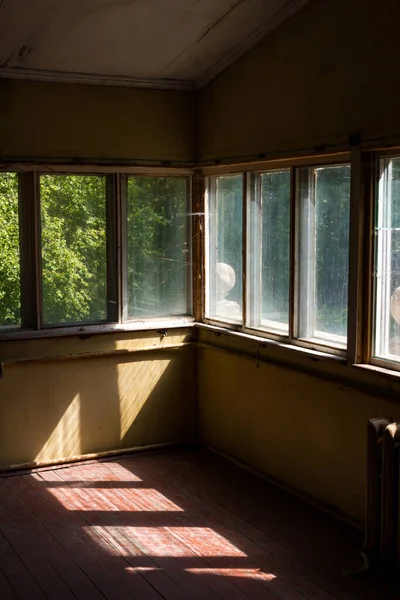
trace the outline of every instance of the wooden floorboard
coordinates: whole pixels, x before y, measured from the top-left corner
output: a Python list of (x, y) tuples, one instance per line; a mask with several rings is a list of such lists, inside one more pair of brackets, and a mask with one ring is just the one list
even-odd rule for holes
[(179, 448), (19, 473), (0, 478), (0, 600), (224, 600), (390, 600), (398, 597), (388, 582), (373, 576), (357, 578), (344, 577), (343, 568), (355, 568), (359, 563), (359, 551), (362, 539), (359, 532), (205, 450)]

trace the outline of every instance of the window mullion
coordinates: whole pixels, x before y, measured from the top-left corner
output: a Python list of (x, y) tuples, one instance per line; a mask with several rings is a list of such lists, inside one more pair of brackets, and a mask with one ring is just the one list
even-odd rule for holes
[(364, 268), (365, 212), (365, 180), (369, 174), (364, 163), (364, 158), (360, 149), (356, 148), (352, 150), (351, 163), (350, 213), (349, 228), (349, 272), (348, 303), (348, 364), (354, 364), (362, 361), (363, 308)]

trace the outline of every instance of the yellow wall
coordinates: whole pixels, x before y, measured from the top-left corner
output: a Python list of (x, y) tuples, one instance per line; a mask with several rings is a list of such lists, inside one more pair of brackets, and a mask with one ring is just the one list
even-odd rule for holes
[[(188, 331), (172, 331), (165, 339), (156, 334), (118, 334), (96, 335), (89, 338), (63, 337), (46, 340), (0, 343), (0, 361), (4, 361), (4, 375), (0, 382), (0, 467), (32, 462), (44, 462), (88, 453), (189, 439), (193, 437), (195, 399), (195, 368), (193, 351), (186, 346), (176, 350), (163, 350), (164, 344), (187, 343)], [(137, 162), (141, 160), (191, 162), (194, 155), (194, 96), (188, 92), (165, 91), (0, 80), (0, 159), (76, 159)]]
[(396, 0), (384, 0), (378, 3), (374, 0), (312, 0), (309, 4), (276, 30), (250, 52), (208, 86), (199, 96), (198, 155), (200, 159), (217, 159), (266, 153), (276, 154), (309, 151), (325, 145), (346, 145), (349, 135), (357, 131), (367, 140), (395, 135), (400, 139), (400, 113), (398, 109), (398, 99), (400, 95), (400, 79), (398, 55), (398, 24), (400, 17), (400, 3)]
[[(363, 145), (369, 145), (375, 138), (388, 145), (400, 140), (400, 112), (397, 107), (400, 94), (400, 64), (398, 58), (398, 24), (400, 17), (400, 3), (395, 0), (312, 0), (309, 4), (203, 90), (198, 97), (198, 159), (206, 161), (261, 155), (272, 156), (320, 153), (326, 148), (346, 148), (351, 133), (360, 132)], [(270, 348), (267, 353), (257, 343), (249, 344), (203, 332), (200, 339), (213, 346), (233, 346), (230, 353), (203, 347), (199, 355), (199, 426), (202, 440), (267, 475), (358, 520), (364, 516), (366, 420), (377, 415), (400, 418), (400, 385), (384, 377), (354, 369), (348, 377), (341, 364), (304, 358), (299, 352)], [(265, 352), (264, 362), (250, 359)]]
[(375, 373), (364, 373), (356, 368), (349, 374), (344, 365), (328, 359), (315, 360), (291, 350), (278, 350), (253, 341), (235, 340), (228, 335), (220, 335), (204, 330), (199, 334), (198, 367), (199, 435), (203, 442), (231, 456), (261, 473), (313, 500), (356, 521), (364, 519), (366, 459), (366, 421), (375, 416), (389, 416), (400, 421), (400, 406), (396, 399), (400, 392), (400, 384)]
[[(198, 95), (197, 154), (203, 160), (250, 155), (300, 152), (331, 145), (345, 146), (349, 135), (358, 130), (364, 140), (400, 135), (398, 39), (399, 0), (314, 0)], [(207, 345), (198, 349), (198, 416), (202, 440), (274, 478), (357, 519), (363, 519), (365, 474), (365, 422), (377, 414), (400, 419), (400, 406), (395, 402), (400, 390), (398, 384), (378, 376), (356, 372), (346, 379), (340, 364), (321, 364), (294, 352), (263, 348), (202, 332), (199, 341)], [(191, 348), (172, 351), (129, 353), (143, 343), (140, 334), (114, 334), (83, 341), (78, 338), (3, 344), (4, 376), (0, 383), (0, 465), (58, 458), (88, 452), (193, 438), (196, 364)], [(134, 161), (141, 159), (191, 161), (195, 152), (194, 98), (192, 93), (9, 81), (0, 81), (0, 157), (115, 159)], [(150, 345), (164, 343), (155, 335), (149, 335)]]
[(141, 159), (180, 161), (192, 161), (194, 154), (194, 96), (188, 92), (149, 90), (100, 86), (27, 82), (0, 79), (0, 158), (75, 158), (137, 161)]
[(192, 337), (191, 330), (177, 330), (164, 337), (157, 333), (107, 334), (81, 338), (75, 337), (0, 343), (0, 354), (4, 370), (0, 385), (0, 467), (33, 462), (43, 462), (85, 454), (154, 444), (185, 441), (193, 438), (195, 425), (195, 371), (194, 354), (190, 342)]

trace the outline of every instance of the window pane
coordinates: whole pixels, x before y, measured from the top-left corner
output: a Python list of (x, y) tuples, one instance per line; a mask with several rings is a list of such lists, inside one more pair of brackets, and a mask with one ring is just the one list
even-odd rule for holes
[(375, 275), (375, 345), (374, 352), (375, 356), (397, 361), (400, 360), (400, 209), (400, 158), (387, 159), (381, 160), (381, 172), (379, 186), (376, 232), (375, 260), (376, 264)]
[(107, 314), (106, 204), (106, 176), (54, 175), (42, 175), (40, 179), (41, 220), (42, 228), (42, 277), (43, 299), (43, 320), (45, 324), (51, 324), (95, 322), (106, 320)]
[(188, 179), (184, 177), (128, 177), (127, 190), (127, 206), (126, 225), (127, 247), (126, 265), (127, 279), (125, 283), (125, 304), (124, 319), (131, 319), (155, 317), (168, 317), (189, 314), (188, 299), (188, 277), (190, 270), (190, 252), (188, 220)]
[(345, 347), (347, 340), (348, 267), (349, 239), (350, 175), (350, 165), (341, 165), (300, 170), (298, 179), (300, 199), (299, 297), (300, 304), (299, 319), (299, 334), (302, 338), (320, 340), (332, 346)]
[(20, 293), (20, 264), (19, 241), (18, 198), (18, 177), (16, 173), (0, 173), (0, 327), (15, 326), (21, 326)]
[(266, 172), (249, 176), (249, 232), (248, 236), (249, 258), (248, 303), (250, 312), (249, 325), (256, 328), (288, 334), (289, 312), (290, 249), (290, 170)]
[(208, 235), (207, 302), (206, 313), (208, 317), (234, 322), (242, 322), (242, 211), (243, 179), (242, 175), (233, 175), (210, 178), (209, 202), (208, 211)]

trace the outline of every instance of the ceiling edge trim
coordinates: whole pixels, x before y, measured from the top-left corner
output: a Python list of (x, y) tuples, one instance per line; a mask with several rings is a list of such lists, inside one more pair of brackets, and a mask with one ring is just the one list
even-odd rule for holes
[(181, 79), (157, 79), (123, 76), (115, 76), (103, 74), (77, 73), (47, 70), (20, 68), (0, 67), (0, 78), (59, 83), (66, 83), (134, 88), (167, 90), (190, 91), (203, 88), (230, 66), (242, 57), (270, 33), (309, 2), (311, 0), (289, 0), (289, 2), (264, 25), (215, 65), (204, 75), (194, 82)]
[(195, 90), (197, 86), (194, 82), (176, 79), (158, 79), (140, 78), (124, 76), (115, 76), (95, 74), (79, 73), (72, 73), (56, 71), (16, 68), (0, 67), (0, 78), (59, 83), (67, 83), (108, 86), (114, 86), (132, 88), (171, 90), (189, 91)]
[(292, 16), (307, 4), (311, 0), (291, 0), (266, 23), (246, 40), (243, 44), (238, 46), (230, 53), (212, 67), (208, 72), (195, 82), (197, 89), (203, 88), (230, 66), (242, 57), (266, 37), (270, 33), (290, 17)]

